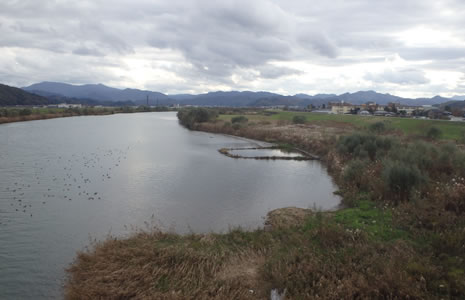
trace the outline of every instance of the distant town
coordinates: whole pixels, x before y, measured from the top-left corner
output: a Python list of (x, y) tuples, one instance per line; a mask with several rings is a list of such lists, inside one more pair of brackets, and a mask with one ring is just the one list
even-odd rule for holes
[(408, 105), (404, 105), (398, 102), (397, 103), (391, 102), (385, 105), (379, 104), (375, 102), (367, 102), (363, 104), (354, 104), (343, 101), (338, 102), (331, 102), (317, 106), (313, 105), (304, 108), (297, 106), (277, 106), (273, 108), (295, 111), (309, 111), (317, 113), (340, 114), (347, 114), (365, 116), (403, 117), (423, 119), (433, 119), (457, 121), (465, 121), (465, 110), (458, 108), (453, 109), (447, 106), (439, 107), (431, 105), (420, 105), (416, 106)]

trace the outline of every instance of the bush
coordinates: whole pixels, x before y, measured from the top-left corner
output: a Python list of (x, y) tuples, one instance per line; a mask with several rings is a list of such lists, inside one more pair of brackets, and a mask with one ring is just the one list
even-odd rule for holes
[(235, 130), (239, 130), (241, 127), (242, 129), (242, 127), (241, 123), (234, 123), (232, 126), (233, 129)]
[(351, 155), (355, 158), (366, 158), (368, 157), (372, 160), (384, 156), (391, 148), (394, 142), (391, 138), (377, 137), (374, 135), (364, 135), (356, 133), (348, 136), (345, 136), (339, 139), (337, 147), (339, 152), (343, 154)]
[(203, 108), (189, 108), (180, 110), (177, 114), (178, 120), (179, 118), (180, 123), (188, 128), (192, 129), (196, 123), (201, 123), (210, 121), (216, 119), (218, 113), (216, 110)]
[[(128, 106), (124, 106), (122, 109), (122, 112), (125, 113), (134, 113), (135, 111), (136, 110), (132, 107)], [(84, 114), (89, 114), (89, 112), (88, 112)]]
[(384, 122), (378, 122), (374, 123), (369, 126), (369, 130), (372, 132), (377, 133), (381, 133), (385, 131), (386, 130), (386, 126), (385, 126)]
[(294, 116), (292, 120), (294, 124), (304, 124), (306, 121), (306, 117), (301, 115), (298, 115)]
[(462, 130), (460, 133), (459, 142), (464, 143), (465, 143), (465, 130)]
[(23, 108), (25, 109), (21, 109), (19, 112), (20, 115), (23, 116), (27, 116), (32, 114), (32, 110), (28, 108)]
[(363, 190), (364, 180), (364, 172), (368, 165), (368, 162), (364, 160), (356, 159), (351, 161), (350, 161), (346, 167), (345, 167), (343, 175), (344, 179), (351, 185), (353, 185), (358, 189), (359, 189)]
[(246, 117), (242, 116), (236, 116), (238, 117), (234, 117), (231, 119), (231, 123), (233, 124), (240, 123), (238, 124), (243, 123), (249, 122), (248, 121), (248, 119)]
[(15, 117), (19, 115), (19, 111), (16, 109), (7, 109), (8, 115), (10, 117)]
[(420, 185), (425, 182), (425, 178), (421, 174), (420, 170), (415, 166), (409, 165), (396, 161), (391, 161), (389, 160), (384, 162), (383, 167), (383, 179), (385, 184), (386, 190), (390, 196), (394, 197), (394, 201), (401, 200), (409, 200), (413, 190)]
[(427, 132), (427, 137), (433, 139), (437, 139), (441, 137), (442, 136), (442, 132), (439, 128), (435, 127), (431, 127)]

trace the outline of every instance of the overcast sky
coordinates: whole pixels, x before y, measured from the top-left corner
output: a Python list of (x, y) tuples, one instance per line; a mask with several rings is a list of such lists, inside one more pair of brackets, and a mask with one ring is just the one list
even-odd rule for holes
[(72, 0), (0, 0), (0, 82), (19, 87), (42, 81), (56, 81), (74, 84), (100, 83), (119, 88), (129, 87), (160, 91), (166, 93), (198, 93), (219, 90), (264, 90), (285, 94), (306, 93), (310, 94), (354, 92), (360, 90), (374, 90), (406, 97), (465, 95), (465, 0), (252, 0), (172, 0), (166, 1), (144, 0)]

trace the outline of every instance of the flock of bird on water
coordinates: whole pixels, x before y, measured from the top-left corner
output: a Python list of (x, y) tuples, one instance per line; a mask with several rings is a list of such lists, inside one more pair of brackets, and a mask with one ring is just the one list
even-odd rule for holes
[[(24, 162), (20, 162), (21, 167), (25, 172), (16, 180), (4, 189), (0, 195), (0, 200), (6, 201), (10, 202), (10, 213), (15, 212), (26, 214), (33, 218), (33, 209), (38, 206), (45, 206), (51, 198), (68, 201), (79, 200), (101, 200), (102, 197), (92, 183), (96, 181), (104, 182), (112, 179), (112, 172), (119, 167), (122, 161), (126, 160), (130, 146), (124, 150), (118, 149), (112, 149), (104, 151), (102, 155), (95, 153), (77, 155), (73, 154), (69, 157), (60, 156), (56, 157), (56, 161), (49, 159), (46, 160), (47, 166), (41, 166), (37, 161), (28, 166)], [(46, 176), (49, 167), (55, 167), (58, 166), (64, 166), (60, 169), (52, 170), (53, 174), (51, 178)], [(11, 222), (13, 218), (7, 218), (3, 221), (0, 217), (0, 226)], [(6, 213), (9, 211), (0, 209), (0, 213)], [(32, 176), (31, 170), (36, 170)]]

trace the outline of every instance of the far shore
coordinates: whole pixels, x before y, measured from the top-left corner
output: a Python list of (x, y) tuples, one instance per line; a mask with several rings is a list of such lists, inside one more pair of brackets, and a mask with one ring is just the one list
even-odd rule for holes
[(42, 120), (58, 118), (93, 115), (91, 116), (106, 115), (124, 113), (153, 112), (172, 111), (165, 107), (148, 107), (141, 106), (137, 107), (93, 107), (71, 108), (64, 109), (62, 108), (27, 108), (5, 107), (0, 107), (0, 124), (38, 120)]
[[(5, 117), (0, 117), (0, 124), (4, 124), (16, 122), (22, 122), (38, 120), (42, 120), (58, 118), (72, 117), (77, 116), (82, 116), (78, 114), (62, 113), (58, 113), (56, 114), (34, 114), (25, 116)], [(104, 114), (93, 114), (96, 115), (108, 115), (108, 113)]]

